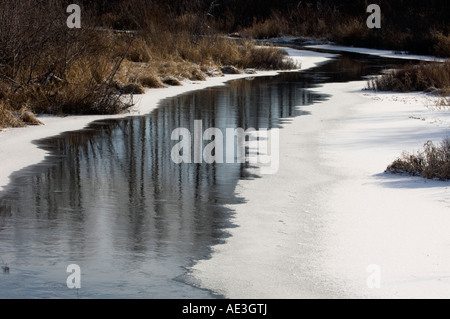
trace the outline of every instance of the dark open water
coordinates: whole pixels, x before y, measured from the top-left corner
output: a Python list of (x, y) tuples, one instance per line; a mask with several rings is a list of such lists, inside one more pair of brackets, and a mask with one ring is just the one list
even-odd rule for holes
[[(243, 178), (260, 178), (248, 175), (245, 164), (174, 164), (170, 156), (172, 147), (178, 142), (170, 140), (172, 131), (179, 127), (188, 128), (192, 133), (194, 120), (202, 120), (204, 129), (212, 127), (221, 128), (267, 128), (282, 127), (291, 118), (304, 115), (296, 107), (320, 102), (327, 96), (312, 93), (307, 89), (322, 83), (358, 80), (400, 61), (347, 54), (322, 66), (305, 72), (284, 73), (278, 76), (232, 81), (226, 86), (186, 94), (163, 101), (157, 110), (148, 115), (117, 120), (98, 121), (81, 131), (71, 132), (36, 142), (53, 154), (44, 162), (16, 173), (8, 191), (0, 196), (0, 263), (10, 266), (10, 274), (0, 274), (0, 298), (211, 298), (220, 297), (185, 282), (185, 268), (197, 260), (208, 258), (212, 246), (223, 242), (231, 225), (228, 218), (234, 213), (225, 208), (224, 204), (245, 203), (245, 199), (236, 197), (234, 192), (237, 182)], [(72, 263), (81, 266), (81, 289), (77, 291), (68, 289), (66, 267)]]

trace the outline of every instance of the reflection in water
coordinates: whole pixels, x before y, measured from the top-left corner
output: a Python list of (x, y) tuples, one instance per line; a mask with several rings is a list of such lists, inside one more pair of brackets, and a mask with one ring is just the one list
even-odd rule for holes
[(357, 61), (344, 57), (315, 70), (303, 73), (287, 73), (276, 77), (234, 81), (226, 87), (208, 89), (165, 100), (152, 114), (146, 116), (95, 122), (86, 129), (43, 140), (38, 143), (53, 154), (44, 163), (17, 173), (9, 192), (0, 200), (0, 257), (11, 267), (11, 274), (0, 277), (0, 297), (58, 297), (73, 298), (77, 295), (66, 287), (67, 267), (71, 263), (80, 264), (82, 272), (81, 297), (110, 298), (209, 298), (212, 294), (183, 283), (184, 268), (193, 261), (207, 257), (211, 246), (219, 243), (225, 238), (231, 212), (222, 205), (245, 201), (234, 196), (235, 184), (242, 178), (248, 178), (245, 164), (176, 164), (171, 161), (171, 149), (178, 142), (170, 140), (172, 131), (180, 126), (193, 132), (194, 120), (203, 120), (203, 128), (270, 128), (282, 126), (286, 119), (303, 114), (295, 107), (312, 103), (324, 98), (305, 89), (319, 82), (356, 80), (370, 71), (366, 60)]

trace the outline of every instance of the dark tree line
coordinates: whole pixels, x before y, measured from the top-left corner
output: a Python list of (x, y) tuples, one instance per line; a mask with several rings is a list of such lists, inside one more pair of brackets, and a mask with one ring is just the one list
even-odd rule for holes
[(328, 11), (340, 15), (352, 17), (366, 16), (366, 9), (369, 4), (375, 3), (381, 5), (384, 22), (389, 26), (400, 28), (406, 28), (416, 31), (420, 31), (433, 27), (448, 33), (450, 20), (450, 0), (399, 0), (395, 1), (383, 0), (274, 0), (175, 0), (171, 1), (157, 0), (115, 0), (109, 1), (103, 0), (97, 1), (85, 0), (81, 2), (87, 7), (95, 7), (99, 13), (113, 12), (118, 14), (125, 8), (138, 8), (143, 5), (168, 14), (178, 15), (188, 12), (207, 13), (212, 4), (214, 9), (212, 15), (218, 20), (231, 19), (235, 20), (232, 27), (236, 29), (251, 25), (256, 20), (263, 20), (269, 18), (274, 12), (294, 19), (293, 12), (308, 8), (319, 11)]

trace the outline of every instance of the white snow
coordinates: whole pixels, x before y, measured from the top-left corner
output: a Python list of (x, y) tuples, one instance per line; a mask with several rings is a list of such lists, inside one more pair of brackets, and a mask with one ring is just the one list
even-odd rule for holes
[[(213, 290), (230, 298), (450, 298), (450, 183), (425, 180), (419, 177), (395, 176), (383, 173), (386, 167), (404, 151), (413, 152), (420, 149), (428, 139), (438, 143), (449, 134), (450, 114), (448, 110), (434, 107), (437, 98), (423, 94), (376, 93), (361, 90), (367, 85), (363, 82), (328, 84), (315, 90), (333, 95), (327, 102), (302, 108), (311, 114), (298, 117), (280, 131), (280, 169), (277, 175), (267, 175), (260, 179), (240, 182), (237, 188), (237, 195), (246, 199), (247, 204), (230, 206), (235, 212), (232, 222), (238, 227), (229, 229), (230, 236), (224, 244), (214, 247), (211, 259), (199, 261), (190, 271), (201, 287)], [(380, 289), (370, 289), (368, 283), (373, 274), (367, 271), (372, 264), (380, 269)]]
[(409, 54), (409, 53), (402, 51), (382, 50), (365, 48), (353, 47), (342, 46), (331, 44), (320, 44), (316, 45), (306, 45), (305, 48), (316, 49), (320, 49), (330, 51), (345, 52), (362, 53), (360, 54), (374, 55), (387, 58), (392, 58), (413, 60), (432, 61), (441, 62), (445, 61), (445, 59), (429, 56)]
[(323, 53), (316, 52), (312, 51), (308, 51), (300, 50), (284, 47), (279, 47), (279, 49), (284, 50), (287, 54), (289, 58), (293, 60), (296, 64), (301, 66), (300, 70), (304, 70), (312, 68), (326, 62), (330, 59), (338, 56), (337, 54)]
[[(346, 284), (349, 297), (416, 298), (448, 298), (450, 294), (450, 234), (447, 229), (450, 224), (450, 183), (426, 180), (417, 177), (395, 176), (382, 172), (403, 151), (413, 152), (423, 149), (423, 144), (430, 140), (438, 144), (450, 133), (450, 112), (432, 107), (437, 99), (423, 94), (382, 94), (360, 93), (355, 97), (367, 99), (343, 108), (349, 116), (340, 119), (338, 127), (320, 135), (320, 143), (323, 148), (322, 163), (339, 175), (329, 192), (318, 194), (325, 210), (333, 215), (327, 225), (327, 262), (327, 276)], [(369, 274), (365, 271), (371, 263), (381, 267), (381, 289), (368, 290), (366, 281)]]

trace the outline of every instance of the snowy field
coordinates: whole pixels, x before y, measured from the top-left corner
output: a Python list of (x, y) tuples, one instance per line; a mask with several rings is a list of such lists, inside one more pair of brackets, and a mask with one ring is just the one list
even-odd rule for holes
[[(212, 259), (199, 262), (192, 270), (203, 287), (215, 290), (231, 298), (390, 298), (439, 297), (446, 298), (450, 296), (450, 234), (447, 229), (450, 224), (450, 183), (430, 181), (417, 178), (384, 174), (384, 170), (403, 150), (412, 151), (419, 150), (428, 139), (438, 142), (449, 134), (450, 118), (448, 113), (432, 108), (432, 98), (421, 94), (375, 94), (362, 91), (366, 82), (329, 84), (315, 90), (332, 94), (331, 99), (323, 103), (303, 108), (312, 114), (296, 118), (280, 132), (280, 170), (278, 174), (251, 181), (240, 181), (237, 194), (247, 199), (249, 203), (233, 206), (236, 211), (234, 223), (240, 226), (230, 230), (231, 236), (224, 245), (215, 247)], [(377, 265), (381, 271), (381, 284), (379, 289), (369, 289), (367, 282), (371, 274), (367, 270), (370, 265)]]
[(364, 92), (366, 81), (340, 84), (328, 84), (315, 90), (333, 95), (328, 101), (302, 108), (311, 115), (296, 118), (280, 132), (280, 170), (278, 174), (251, 181), (241, 181), (237, 190), (238, 195), (248, 200), (247, 204), (232, 206), (236, 212), (233, 222), (240, 227), (231, 229), (226, 244), (215, 247), (212, 259), (198, 262), (192, 269), (192, 275), (198, 279), (200, 286), (210, 289), (232, 298), (450, 298), (450, 183), (425, 180), (417, 177), (395, 176), (383, 173), (386, 167), (404, 151), (416, 152), (429, 140), (439, 143), (445, 137), (449, 136), (450, 120), (449, 112), (435, 107), (436, 98), (419, 93), (400, 94)]

